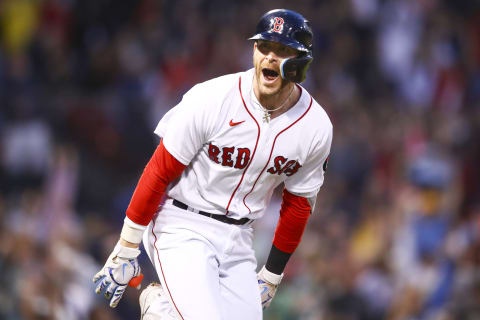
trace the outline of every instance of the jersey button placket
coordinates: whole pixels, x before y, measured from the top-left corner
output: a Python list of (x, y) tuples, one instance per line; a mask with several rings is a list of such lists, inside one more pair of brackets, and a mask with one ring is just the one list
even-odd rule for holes
[(249, 198), (258, 186), (257, 178), (259, 180), (266, 162), (268, 159), (270, 149), (268, 145), (269, 129), (268, 127), (269, 125), (265, 123), (262, 123), (258, 146), (258, 150), (261, 150), (254, 159), (254, 163), (251, 164), (247, 181), (248, 183), (244, 186), (244, 190), (242, 198), (242, 204), (251, 207), (248, 203)]

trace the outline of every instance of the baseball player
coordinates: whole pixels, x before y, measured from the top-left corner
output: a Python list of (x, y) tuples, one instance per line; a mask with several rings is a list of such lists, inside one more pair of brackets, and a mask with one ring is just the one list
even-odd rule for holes
[[(332, 139), (332, 125), (325, 111), (300, 84), (312, 60), (312, 32), (308, 22), (302, 15), (290, 10), (278, 9), (267, 12), (259, 21), (253, 40), (253, 69), (220, 77), (196, 85), (184, 95), (182, 100), (161, 119), (154, 132), (162, 139), (143, 172), (128, 207), (120, 239), (104, 266), (94, 277), (97, 293), (103, 292), (113, 308), (117, 305), (127, 285), (139, 285), (140, 268), (137, 261), (139, 243), (143, 240), (146, 251), (157, 272), (160, 283), (148, 286), (140, 296), (142, 319), (229, 320), (262, 319), (262, 309), (269, 305), (282, 279), (284, 267), (298, 245), (322, 183)], [(261, 217), (270, 200), (273, 190), (283, 182), (284, 188), (280, 216), (267, 262), (257, 274), (255, 257), (252, 247), (252, 223)]]

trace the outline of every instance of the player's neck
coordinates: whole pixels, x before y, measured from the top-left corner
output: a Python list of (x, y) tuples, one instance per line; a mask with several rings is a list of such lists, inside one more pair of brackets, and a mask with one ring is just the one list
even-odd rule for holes
[(290, 83), (284, 87), (278, 92), (274, 94), (263, 94), (254, 81), (253, 91), (258, 101), (263, 108), (270, 111), (272, 116), (275, 115), (279, 115), (285, 112), (291, 108), (298, 100), (299, 96), (299, 91), (294, 83)]

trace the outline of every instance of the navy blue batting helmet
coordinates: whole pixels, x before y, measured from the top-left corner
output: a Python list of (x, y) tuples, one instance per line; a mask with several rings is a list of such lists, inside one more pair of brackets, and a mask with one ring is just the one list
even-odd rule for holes
[(313, 33), (308, 21), (300, 14), (294, 11), (285, 9), (276, 9), (268, 12), (262, 16), (257, 25), (256, 34), (248, 40), (265, 40), (280, 43), (299, 51), (300, 53), (297, 57), (286, 59), (282, 62), (280, 69), (282, 78), (299, 83), (305, 80), (307, 70), (313, 59)]

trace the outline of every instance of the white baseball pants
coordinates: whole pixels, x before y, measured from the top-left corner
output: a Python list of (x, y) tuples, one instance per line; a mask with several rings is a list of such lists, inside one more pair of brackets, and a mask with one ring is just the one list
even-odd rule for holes
[[(173, 206), (170, 198), (164, 205), (162, 209), (150, 224), (144, 235), (144, 246), (155, 268), (168, 300), (181, 320), (255, 320), (262, 319), (262, 312), (260, 294), (256, 278), (256, 261), (252, 247), (253, 237), (253, 230), (251, 226), (239, 226), (227, 224), (208, 217)], [(155, 314), (155, 308), (164, 309), (164, 306), (156, 306), (152, 305), (150, 311)]]

